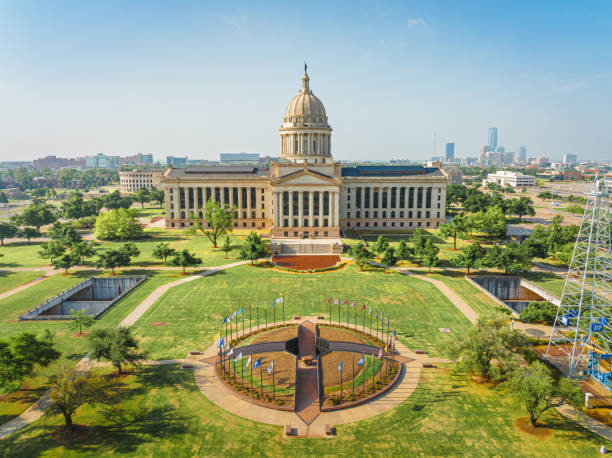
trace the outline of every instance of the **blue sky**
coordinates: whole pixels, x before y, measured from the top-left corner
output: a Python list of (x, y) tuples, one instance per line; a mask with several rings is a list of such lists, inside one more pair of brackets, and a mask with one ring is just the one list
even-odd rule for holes
[(499, 127), (499, 142), (512, 152), (525, 144), (529, 155), (559, 159), (564, 152), (579, 154), (579, 158), (612, 159), (612, 2), (496, 2), (249, 2), (121, 2), (0, 0), (0, 160), (32, 159), (47, 154), (74, 156), (96, 153), (121, 154), (151, 152), (161, 159), (168, 153), (215, 160), (221, 152), (253, 152), (278, 156), (279, 128), (286, 105), (299, 88), (304, 58), (308, 61), (312, 91), (323, 100), (333, 130), (332, 151), (335, 159), (424, 159), (432, 156), (435, 129), (438, 154), (446, 141), (455, 141), (457, 156), (474, 155), (486, 140), (489, 126)]

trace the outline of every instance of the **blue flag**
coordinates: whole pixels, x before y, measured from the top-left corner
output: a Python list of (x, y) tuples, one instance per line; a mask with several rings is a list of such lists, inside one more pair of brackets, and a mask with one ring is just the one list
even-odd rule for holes
[(358, 364), (358, 367), (364, 364), (364, 356), (362, 356), (360, 360), (359, 359), (357, 366)]
[(397, 336), (396, 335), (396, 330), (394, 330), (393, 333), (393, 337)]
[(227, 322), (227, 317), (224, 317), (222, 324)]
[(343, 370), (342, 369), (342, 361), (340, 361), (338, 368), (339, 371)]
[(238, 316), (240, 316), (243, 310), (243, 307), (241, 307), (237, 313)]
[(218, 348), (222, 347), (224, 343), (224, 339), (222, 338), (218, 344), (217, 347)]
[(261, 358), (259, 358), (253, 365), (253, 369), (255, 369), (261, 365)]

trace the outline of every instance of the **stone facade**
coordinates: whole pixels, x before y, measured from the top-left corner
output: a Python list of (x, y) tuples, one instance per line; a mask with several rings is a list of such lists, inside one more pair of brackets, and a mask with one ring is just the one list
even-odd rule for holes
[(143, 170), (133, 169), (135, 170), (124, 172), (120, 172), (120, 192), (125, 193), (133, 193), (144, 187), (149, 190), (161, 187), (161, 180), (164, 172), (161, 170)]
[(387, 231), (437, 227), (445, 218), (446, 187), (450, 176), (438, 167), (406, 166), (384, 166), (342, 167), (342, 163), (333, 161), (331, 150), (331, 130), (323, 104), (311, 91), (308, 76), (305, 72), (300, 92), (290, 102), (285, 112), (280, 130), (281, 150), (279, 159), (271, 163), (269, 169), (239, 166), (169, 168), (162, 181), (166, 194), (166, 227), (180, 229), (191, 225), (190, 214), (196, 215), (207, 226), (203, 218), (203, 209), (209, 198), (236, 208), (234, 227), (240, 229), (268, 231), (276, 239), (319, 238), (339, 239), (342, 229)]

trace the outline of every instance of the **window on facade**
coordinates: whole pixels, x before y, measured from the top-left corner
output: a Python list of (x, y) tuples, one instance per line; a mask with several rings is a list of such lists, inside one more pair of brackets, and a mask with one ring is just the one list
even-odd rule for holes
[(392, 187), (391, 190), (391, 208), (396, 208), (397, 204), (397, 189), (396, 187)]
[(296, 219), (293, 220), (293, 225), (294, 227), (298, 227), (299, 225), (298, 220)]
[(356, 202), (355, 204), (356, 208), (361, 208), (361, 189), (363, 189), (359, 187), (355, 189), (356, 193)]
[(294, 231), (293, 236), (296, 237), (298, 236), (298, 232), (296, 231)]
[(373, 188), (373, 207), (377, 208), (380, 206), (379, 203), (379, 188)]
[(432, 188), (428, 187), (426, 191), (426, 203), (425, 207), (427, 208), (431, 208), (432, 196)]
[(373, 213), (373, 218), (378, 218), (378, 213), (379, 212), (375, 211)]
[(400, 206), (401, 208), (405, 208), (405, 187), (401, 187), (400, 189), (399, 187), (400, 199)]
[(289, 192), (285, 191), (283, 193), (283, 202), (282, 215), (284, 216), (288, 216), (289, 214)]
[(369, 222), (365, 222), (365, 227), (369, 227)]
[(350, 212), (347, 212), (346, 217), (348, 220), (350, 217)]
[(230, 204), (230, 191), (228, 187), (224, 187), (223, 190), (223, 200), (224, 204)]
[(323, 215), (329, 215), (329, 198), (330, 198), (328, 190), (323, 193)]
[(185, 209), (185, 192), (184, 188), (179, 188), (179, 208), (183, 209), (184, 207)]
[(417, 208), (422, 208), (423, 204), (423, 188), (421, 187), (420, 186), (417, 190)]
[(395, 211), (392, 211), (391, 214), (390, 218), (391, 216), (391, 218), (395, 218)]
[(427, 219), (430, 218), (430, 211), (426, 211), (426, 217)]
[(288, 232), (286, 230), (284, 233), (285, 238), (286, 237), (288, 236)]
[(189, 188), (188, 191), (189, 204), (189, 208), (194, 208), (194, 192), (193, 188)]
[(203, 207), (203, 191), (201, 187), (198, 187), (197, 190), (197, 195), (198, 207), (201, 208)]
[(309, 225), (308, 218), (304, 218), (303, 225), (303, 227), (308, 227)]
[(175, 213), (171, 212), (170, 217), (172, 219), (174, 219), (174, 214)]
[(238, 199), (239, 189), (235, 187), (232, 190), (232, 196), (233, 202), (232, 200), (233, 205), (238, 205)]
[(386, 218), (387, 216), (386, 211), (383, 211), (382, 214), (382, 218)]
[(256, 188), (254, 187), (249, 188), (251, 189), (251, 208), (256, 208)]
[(222, 202), (221, 201), (221, 188), (215, 187), (214, 190), (214, 200), (218, 203)]
[(324, 227), (328, 227), (329, 223), (328, 225), (328, 220), (326, 217), (323, 221), (323, 225)]
[(309, 192), (305, 192), (301, 195), (303, 196), (303, 215), (308, 216), (309, 214)]
[(203, 217), (203, 212), (201, 211), (198, 212), (198, 216), (201, 220)]
[(388, 188), (383, 188), (382, 193), (382, 208), (388, 208)]
[(241, 208), (247, 208), (248, 200), (248, 188), (244, 187), (242, 188), (241, 189)]
[(437, 212), (437, 217), (439, 220), (440, 216), (440, 212)]
[(365, 218), (369, 218), (369, 211), (366, 210), (365, 213)]
[(320, 195), (319, 191), (315, 191), (313, 194), (313, 200), (314, 198), (313, 207), (314, 216), (319, 216), (320, 214), (320, 210), (319, 205)]
[(315, 218), (313, 223), (314, 227), (318, 227), (319, 226), (319, 222), (318, 218)]
[(171, 227), (175, 227), (175, 223), (173, 223), (175, 222), (171, 223)]
[(356, 218), (360, 218), (360, 211), (357, 211), (356, 214)]
[(422, 215), (421, 211), (418, 211), (417, 214), (417, 219), (421, 219), (422, 217)]
[(364, 207), (365, 208), (369, 208), (371, 207), (370, 202), (370, 188), (368, 187), (366, 187), (364, 191), (365, 192)]
[(206, 187), (208, 188), (205, 188), (206, 201), (211, 200), (212, 190), (210, 187)]
[[(292, 211), (293, 215), (297, 215), (299, 212), (299, 192), (295, 191), (293, 193), (293, 203), (292, 207), (293, 207)], [(297, 226), (297, 225), (298, 224), (294, 225)]]
[(414, 206), (414, 187), (410, 187), (409, 190), (409, 199), (408, 206), (409, 208), (413, 208)]
[(181, 218), (184, 219), (185, 217), (185, 212), (183, 211), (181, 211)]
[(252, 211), (251, 216), (252, 219), (256, 219), (256, 212), (254, 211)]
[(247, 211), (243, 211), (243, 219), (247, 219)]

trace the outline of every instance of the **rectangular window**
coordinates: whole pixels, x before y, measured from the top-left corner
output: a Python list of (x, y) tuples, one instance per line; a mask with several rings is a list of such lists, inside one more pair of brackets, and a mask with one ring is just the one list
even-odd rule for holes
[(323, 215), (329, 215), (329, 192), (327, 191), (324, 192), (323, 205)]
[(198, 187), (197, 190), (197, 194), (198, 208), (202, 208), (203, 206), (203, 191), (201, 187)]
[(432, 196), (432, 188), (430, 187), (428, 187), (426, 193), (426, 208), (431, 208)]
[(247, 188), (243, 187), (242, 189), (241, 187), (241, 209), (243, 209), (247, 208), (248, 200), (248, 192)]
[(207, 202), (211, 199), (212, 191), (210, 187), (206, 187), (205, 190), (206, 200)]
[(417, 208), (422, 208), (423, 202), (423, 188), (421, 187), (419, 187), (417, 191)]
[(362, 189), (363, 188), (360, 187), (356, 188), (356, 208), (360, 209), (361, 207), (361, 193)]
[(374, 208), (378, 208), (379, 206), (379, 188), (373, 188), (373, 206)]
[(366, 209), (370, 208), (370, 188), (368, 187), (366, 188), (365, 189), (365, 199), (364, 208), (366, 208)]
[(189, 207), (190, 209), (194, 208), (194, 189), (190, 187), (188, 190), (189, 202)]
[(312, 203), (314, 204), (313, 207), (314, 216), (320, 216), (320, 210), (319, 205), (320, 195), (319, 191), (315, 191), (313, 195), (314, 202)]
[(388, 208), (388, 188), (383, 188), (382, 191), (382, 208)]
[(230, 192), (229, 188), (225, 187), (223, 189), (223, 199), (224, 204), (230, 204)]
[(282, 215), (284, 216), (288, 216), (289, 214), (289, 194), (286, 190), (284, 193), (283, 191), (283, 202)]
[(232, 191), (233, 205), (238, 205), (238, 195), (239, 189), (235, 187), (234, 187)]
[(409, 208), (413, 208), (414, 206), (414, 187), (410, 187), (409, 190), (409, 199), (408, 206)]
[(185, 207), (185, 192), (184, 188), (179, 188), (179, 201), (180, 199), (179, 207), (180, 209), (184, 209)]
[(392, 187), (391, 190), (391, 208), (396, 208), (397, 206), (397, 189), (396, 187)]
[(305, 216), (309, 216), (309, 192), (303, 192), (303, 215)]
[(292, 204), (293, 202), (292, 209), (292, 213), (294, 217), (297, 217), (299, 213), (299, 192), (295, 191), (293, 193)]
[(256, 189), (255, 187), (251, 187), (251, 203), (250, 207), (252, 208), (256, 208)]
[(215, 187), (214, 190), (215, 195), (214, 200), (218, 203), (222, 202), (221, 201), (221, 188)]

